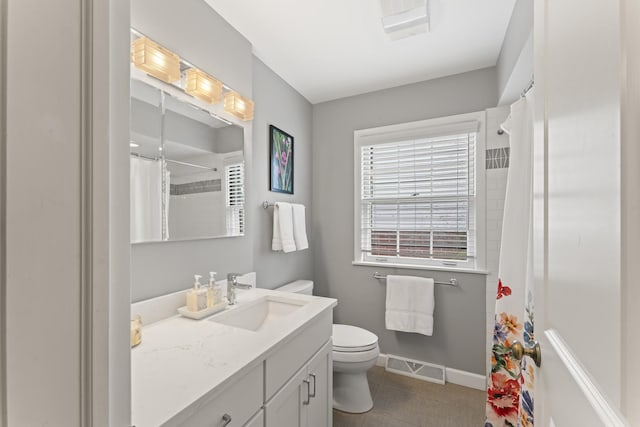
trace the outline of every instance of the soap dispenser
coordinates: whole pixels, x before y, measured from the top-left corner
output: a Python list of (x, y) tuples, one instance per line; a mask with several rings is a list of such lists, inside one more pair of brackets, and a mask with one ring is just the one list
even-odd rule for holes
[(207, 307), (207, 293), (205, 289), (203, 289), (200, 280), (203, 277), (200, 275), (194, 275), (195, 280), (193, 289), (187, 292), (187, 310), (194, 312), (206, 309)]
[(223, 290), (222, 286), (219, 282), (214, 284), (213, 292), (214, 298), (214, 305), (217, 305), (223, 303)]
[(215, 287), (216, 289), (215, 280), (216, 272), (209, 272), (210, 276), (209, 283), (207, 290), (207, 307), (213, 307), (218, 302), (215, 297)]

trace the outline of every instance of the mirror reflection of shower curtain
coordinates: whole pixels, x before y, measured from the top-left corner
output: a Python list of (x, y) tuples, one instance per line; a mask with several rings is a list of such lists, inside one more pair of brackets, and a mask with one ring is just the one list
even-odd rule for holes
[(164, 196), (162, 210), (162, 222), (163, 220), (162, 236), (163, 240), (169, 240), (170, 235), (169, 232), (169, 212), (171, 192), (170, 191), (170, 177), (171, 173), (167, 167), (166, 162), (163, 162), (164, 177), (163, 186), (163, 194)]
[(163, 223), (162, 162), (136, 157), (130, 157), (130, 220), (131, 242), (162, 241)]

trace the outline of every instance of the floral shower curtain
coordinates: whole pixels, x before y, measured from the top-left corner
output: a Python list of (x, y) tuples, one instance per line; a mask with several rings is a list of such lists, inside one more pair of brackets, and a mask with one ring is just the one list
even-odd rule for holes
[(532, 259), (532, 153), (533, 123), (532, 92), (511, 106), (511, 113), (503, 127), (510, 137), (510, 154), (501, 243), (493, 339), (491, 354), (491, 376), (488, 382), (486, 408), (486, 427), (529, 427), (534, 425), (533, 414), (534, 361), (525, 356), (520, 364), (511, 356), (511, 345), (517, 339), (526, 346), (533, 340), (533, 288)]

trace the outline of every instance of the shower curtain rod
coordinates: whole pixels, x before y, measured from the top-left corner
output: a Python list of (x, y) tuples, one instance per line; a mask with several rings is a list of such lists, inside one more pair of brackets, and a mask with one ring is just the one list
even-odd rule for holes
[[(522, 92), (521, 91), (520, 97), (522, 98), (526, 97), (527, 93), (534, 87), (534, 82), (536, 81), (532, 78), (528, 84)], [(498, 135), (502, 135), (505, 133), (503, 129), (498, 129), (497, 133)]]
[(534, 84), (534, 79), (532, 78), (527, 86), (521, 93), (521, 97), (525, 97), (529, 91), (533, 88)]
[[(214, 171), (217, 171), (218, 169), (190, 163), (175, 160), (167, 159), (163, 159), (167, 162), (182, 165), (187, 166)], [(131, 155), (137, 157), (153, 161), (157, 161), (161, 159), (147, 156), (132, 152)]]

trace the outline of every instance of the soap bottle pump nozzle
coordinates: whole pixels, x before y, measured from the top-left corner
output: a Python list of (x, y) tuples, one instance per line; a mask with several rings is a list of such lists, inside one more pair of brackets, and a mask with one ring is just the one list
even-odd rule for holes
[(210, 277), (209, 282), (209, 287), (212, 288), (215, 286), (215, 277), (217, 273), (212, 271), (213, 272), (209, 272)]
[(194, 289), (199, 289), (201, 286), (200, 279), (203, 277), (200, 275), (196, 275), (198, 274), (194, 275), (195, 280), (194, 285)]

